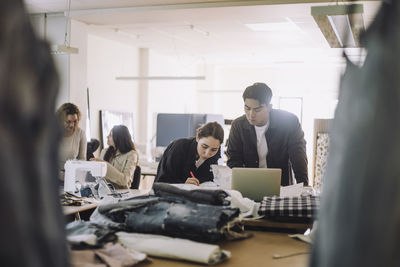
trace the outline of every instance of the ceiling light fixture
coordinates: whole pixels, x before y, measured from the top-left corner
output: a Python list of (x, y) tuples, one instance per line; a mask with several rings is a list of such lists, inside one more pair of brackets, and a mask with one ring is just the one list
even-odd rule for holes
[(59, 55), (66, 54), (77, 54), (79, 51), (79, 49), (74, 47), (71, 47), (68, 40), (68, 25), (70, 22), (70, 12), (71, 0), (69, 0), (68, 3), (68, 10), (66, 15), (65, 30), (64, 39), (64, 43), (61, 45), (52, 45), (51, 48), (51, 54), (55, 54)]
[(316, 22), (331, 48), (349, 48), (360, 47), (359, 37), (361, 32), (364, 31), (363, 10), (363, 4), (351, 4), (349, 5), (321, 6), (311, 7), (311, 14)]

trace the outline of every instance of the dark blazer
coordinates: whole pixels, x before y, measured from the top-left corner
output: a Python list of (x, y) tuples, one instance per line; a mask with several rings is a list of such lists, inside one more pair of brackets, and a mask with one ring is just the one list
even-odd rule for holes
[[(269, 127), (266, 133), (266, 138), (268, 147), (267, 164), (267, 168), (278, 168), (282, 169), (282, 174), (281, 185), (285, 186), (291, 184), (292, 170), (292, 166), (297, 183), (305, 182), (303, 183), (308, 186), (308, 175), (306, 149), (306, 142), (304, 138), (304, 133), (298, 120), (294, 114), (281, 110), (272, 109), (270, 112), (270, 122)], [(248, 121), (245, 115), (233, 120), (227, 145), (227, 154), (228, 158), (227, 165), (232, 168), (235, 167), (247, 167), (258, 168), (259, 161), (257, 150), (257, 139), (255, 129)]]
[(197, 169), (195, 163), (197, 156), (197, 142), (195, 138), (185, 138), (173, 141), (165, 150), (158, 166), (155, 182), (176, 183), (186, 183), (187, 178), (191, 177), (190, 171), (192, 171), (195, 177), (202, 183), (208, 181), (213, 181), (214, 177), (210, 165), (217, 164), (218, 159), (220, 158), (220, 150), (212, 157), (203, 162)]

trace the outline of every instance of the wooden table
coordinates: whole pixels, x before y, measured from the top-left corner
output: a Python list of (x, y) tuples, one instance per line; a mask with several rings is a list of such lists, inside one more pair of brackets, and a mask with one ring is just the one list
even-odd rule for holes
[(157, 168), (151, 168), (144, 166), (145, 167), (141, 167), (141, 174), (144, 176), (156, 176), (157, 172)]
[(147, 190), (151, 189), (156, 175), (157, 173), (157, 168), (152, 168), (147, 166), (143, 166), (141, 170), (141, 180), (139, 184), (139, 189), (142, 190)]
[(244, 218), (241, 222), (246, 226), (268, 229), (272, 228), (281, 229), (292, 230), (296, 230), (300, 232), (303, 232), (312, 227), (312, 223), (289, 222), (284, 222), (265, 219), (264, 218), (260, 219), (255, 219), (257, 220)]
[[(222, 248), (231, 252), (232, 254), (230, 259), (216, 266), (249, 267), (257, 266), (280, 267), (303, 267), (308, 266), (308, 262), (309, 254), (305, 254), (279, 259), (273, 259), (273, 254), (285, 255), (298, 252), (309, 252), (310, 248), (308, 244), (301, 241), (290, 238), (287, 233), (282, 233), (258, 231), (249, 231), (255, 236), (244, 240), (224, 242), (220, 244)], [(145, 266), (153, 267), (161, 266), (166, 267), (199, 266), (201, 264), (150, 257), (152, 263)]]
[(97, 203), (89, 203), (81, 206), (62, 206), (64, 215), (73, 215), (82, 212), (90, 210), (94, 210), (98, 205)]
[[(97, 208), (98, 204), (99, 203), (90, 203), (80, 206), (62, 206), (64, 215), (67, 216), (74, 216), (75, 220), (80, 220), (81, 218), (80, 213), (87, 212), (91, 213), (91, 211), (93, 211)], [(147, 195), (149, 194), (149, 190), (145, 190), (129, 189), (129, 194), (124, 195), (124, 198), (128, 198), (133, 197)], [(127, 189), (119, 189), (115, 191), (121, 193), (128, 191)]]
[[(248, 267), (257, 266), (280, 267), (290, 266), (291, 267), (303, 267), (308, 266), (308, 262), (309, 254), (305, 254), (279, 259), (273, 259), (274, 254), (285, 255), (300, 252), (309, 252), (310, 248), (308, 244), (288, 237), (288, 233), (259, 231), (247, 231), (253, 234), (253, 237), (244, 240), (234, 241), (226, 241), (219, 244), (221, 248), (230, 251), (232, 254), (230, 259), (217, 266), (230, 266), (235, 267), (250, 266)], [(163, 266), (167, 267), (192, 266), (204, 266), (204, 265), (188, 262), (165, 259), (150, 257), (151, 263), (147, 264), (145, 263), (140, 265), (152, 267)], [(65, 206), (63, 209), (65, 215), (77, 215), (81, 212), (93, 210), (98, 206), (94, 203), (92, 204), (86, 204), (82, 206)], [(131, 194), (140, 195), (148, 194), (148, 190), (132, 190)], [(267, 227), (273, 227), (282, 228), (282, 223), (275, 223), (272, 225), (268, 224)]]

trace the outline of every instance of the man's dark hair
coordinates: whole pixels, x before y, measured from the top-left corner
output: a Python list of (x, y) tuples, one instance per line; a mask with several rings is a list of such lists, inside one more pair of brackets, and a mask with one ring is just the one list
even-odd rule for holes
[(244, 102), (247, 98), (258, 100), (260, 104), (264, 104), (268, 105), (270, 103), (272, 96), (272, 92), (270, 88), (264, 83), (255, 83), (252, 85), (247, 87), (244, 92), (243, 94), (243, 98)]

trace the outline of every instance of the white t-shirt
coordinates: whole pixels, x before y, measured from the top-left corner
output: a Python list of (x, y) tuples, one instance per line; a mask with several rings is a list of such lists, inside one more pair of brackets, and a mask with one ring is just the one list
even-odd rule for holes
[(263, 126), (254, 126), (255, 128), (257, 139), (257, 149), (259, 161), (259, 168), (267, 168), (267, 163), (266, 158), (268, 151), (268, 147), (265, 135), (265, 133), (268, 129), (269, 125), (269, 122), (267, 122), (267, 124)]

